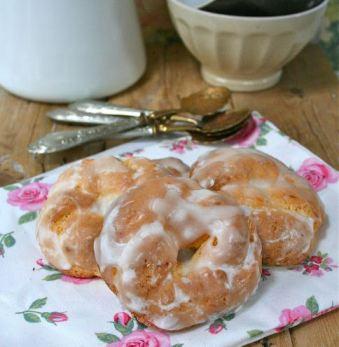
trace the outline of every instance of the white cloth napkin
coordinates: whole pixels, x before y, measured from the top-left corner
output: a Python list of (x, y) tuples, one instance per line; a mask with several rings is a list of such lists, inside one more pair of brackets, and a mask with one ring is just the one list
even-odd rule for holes
[[(64, 167), (35, 178), (0, 189), (0, 346), (47, 346), (51, 347), (84, 346), (145, 346), (156, 347), (203, 346), (214, 347), (239, 346), (314, 318), (338, 306), (339, 294), (338, 207), (338, 174), (316, 156), (282, 133), (270, 122), (256, 114), (253, 121), (231, 144), (235, 146), (254, 147), (277, 158), (306, 178), (318, 192), (325, 207), (328, 218), (327, 226), (321, 233), (317, 249), (309, 260), (295, 269), (281, 268), (264, 268), (261, 282), (255, 295), (236, 312), (183, 332), (169, 334), (146, 328), (133, 319), (102, 280), (81, 280), (66, 276), (49, 266), (43, 258), (35, 238), (35, 226), (37, 212), (46, 198), (48, 190)], [(189, 164), (193, 163), (199, 155), (216, 147), (197, 145), (188, 138), (176, 138), (161, 142), (149, 141), (139, 141), (114, 148), (98, 155), (105, 156), (113, 155), (124, 157), (136, 155), (151, 158), (174, 156)]]

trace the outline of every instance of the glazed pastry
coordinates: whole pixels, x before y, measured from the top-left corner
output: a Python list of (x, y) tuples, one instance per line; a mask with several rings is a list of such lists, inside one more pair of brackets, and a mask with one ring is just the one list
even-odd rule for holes
[(261, 272), (261, 246), (259, 238), (253, 229), (249, 230), (246, 218), (241, 209), (224, 195), (202, 188), (193, 180), (168, 176), (152, 180), (130, 190), (119, 198), (107, 214), (102, 232), (95, 241), (95, 254), (103, 279), (126, 307), (144, 324), (167, 330), (178, 330), (204, 322), (214, 316), (232, 311), (247, 300), (257, 287)]
[(191, 177), (203, 187), (230, 195), (241, 205), (248, 215), (250, 225), (255, 227), (261, 239), (263, 248), (263, 262), (268, 265), (280, 265), (289, 266), (301, 263), (311, 254), (316, 242), (318, 231), (324, 220), (324, 213), (322, 205), (318, 197), (305, 180), (289, 169), (284, 164), (268, 155), (261, 152), (249, 149), (235, 149), (230, 147), (212, 151), (200, 157), (193, 166), (191, 172)]
[(124, 192), (133, 186), (142, 183), (151, 178), (169, 175), (179, 176), (188, 174), (188, 167), (179, 160), (174, 158), (168, 158), (161, 160), (151, 160), (143, 158), (133, 158), (123, 161), (113, 157), (108, 157), (95, 160), (87, 159), (63, 172), (50, 191), (49, 196), (41, 211), (37, 225), (37, 238), (43, 253), (51, 265), (66, 274), (78, 277), (91, 277), (100, 275), (95, 261), (93, 249), (93, 241), (102, 229), (103, 219), (110, 205)]

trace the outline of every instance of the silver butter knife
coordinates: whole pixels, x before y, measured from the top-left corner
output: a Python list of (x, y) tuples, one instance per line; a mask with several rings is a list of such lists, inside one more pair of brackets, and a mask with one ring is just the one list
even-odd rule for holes
[[(152, 124), (155, 119), (167, 118), (175, 114), (181, 110), (171, 109), (158, 111), (141, 109), (134, 109), (111, 104), (106, 106), (105, 103), (93, 102), (92, 101), (88, 103), (89, 107), (86, 112), (78, 109), (59, 108), (48, 111), (46, 114), (49, 118), (55, 121), (77, 124), (99, 125), (102, 124), (114, 124), (118, 127), (120, 123), (123, 124), (125, 119), (133, 119), (138, 121), (140, 127), (148, 124)], [(78, 105), (88, 105), (82, 102)], [(101, 105), (98, 108), (94, 105)], [(77, 105), (75, 103), (70, 105)], [(94, 111), (92, 113), (87, 111)]]
[[(58, 108), (47, 112), (46, 115), (51, 119), (55, 121), (62, 122), (77, 124), (97, 125), (110, 124), (116, 124), (117, 128), (121, 124), (125, 124), (124, 120), (127, 118), (124, 116), (114, 116), (102, 114), (86, 113), (81, 111), (66, 109), (68, 108)], [(138, 117), (128, 117), (133, 120), (139, 119), (139, 125), (143, 125), (145, 120), (143, 116), (139, 115)]]
[(146, 117), (151, 115), (155, 111), (147, 109), (140, 109), (134, 108), (113, 104), (106, 102), (102, 102), (94, 100), (84, 100), (69, 104), (68, 107), (70, 110), (83, 112), (86, 113), (106, 115), (115, 116), (120, 116), (139, 117), (143, 115)]
[(128, 117), (130, 118), (117, 119), (112, 123), (107, 125), (103, 125), (85, 128), (72, 131), (63, 131), (50, 133), (34, 142), (28, 145), (28, 151), (33, 154), (43, 154), (52, 153), (72, 148), (79, 145), (97, 140), (107, 139), (112, 137), (113, 135), (141, 126), (140, 119), (138, 118)]

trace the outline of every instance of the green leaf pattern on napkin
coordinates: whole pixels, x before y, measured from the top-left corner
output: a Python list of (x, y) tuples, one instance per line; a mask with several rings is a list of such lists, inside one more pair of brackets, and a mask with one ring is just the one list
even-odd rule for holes
[(39, 323), (42, 321), (42, 317), (45, 321), (54, 325), (57, 325), (57, 323), (63, 322), (68, 320), (68, 316), (64, 313), (66, 312), (46, 311), (42, 312), (37, 310), (45, 306), (47, 302), (47, 297), (39, 298), (33, 301), (30, 305), (28, 309), (20, 312), (16, 312), (16, 314), (22, 315), (25, 321), (31, 323)]
[(16, 241), (12, 234), (15, 232), (13, 231), (10, 232), (5, 234), (1, 234), (0, 232), (0, 256), (3, 258), (5, 254), (6, 249), (9, 248), (13, 247), (15, 245)]
[(19, 225), (27, 223), (33, 221), (37, 218), (37, 213), (36, 211), (32, 211), (24, 214), (19, 218), (18, 223)]
[(149, 330), (146, 326), (139, 322), (136, 318), (132, 317), (129, 313), (123, 311), (115, 313), (113, 317), (113, 321), (110, 322), (115, 330), (113, 333), (109, 332), (103, 332), (95, 333), (96, 337), (102, 342), (107, 343), (120, 342), (119, 346), (139, 345), (148, 346), (154, 345), (168, 347), (183, 347), (183, 343), (179, 343), (172, 345), (170, 343), (170, 337), (168, 333), (157, 331)]
[(249, 336), (251, 338), (259, 336), (263, 334), (263, 331), (258, 329), (255, 329), (247, 331), (247, 333)]

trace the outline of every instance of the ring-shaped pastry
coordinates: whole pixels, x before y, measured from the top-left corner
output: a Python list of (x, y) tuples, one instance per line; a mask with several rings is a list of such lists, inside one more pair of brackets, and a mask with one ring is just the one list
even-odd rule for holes
[(249, 217), (249, 222), (256, 230), (262, 242), (263, 250), (263, 264), (274, 265), (288, 266), (300, 264), (311, 254), (316, 243), (318, 231), (324, 221), (324, 212), (321, 201), (304, 178), (299, 176), (279, 161), (264, 153), (250, 149), (237, 149), (229, 147), (212, 151), (200, 157), (194, 164), (191, 171), (191, 178), (197, 181), (201, 186), (233, 197), (244, 210)]
[(188, 167), (179, 160), (174, 158), (168, 158), (157, 160), (151, 160), (143, 158), (132, 158), (122, 161), (114, 157), (106, 157), (99, 159), (86, 159), (68, 169), (60, 175), (57, 181), (50, 190), (48, 198), (41, 211), (37, 225), (37, 237), (42, 251), (49, 263), (65, 274), (83, 278), (96, 276), (100, 275), (94, 256), (93, 245), (94, 240), (101, 231), (104, 217), (111, 204), (123, 193), (130, 188), (151, 178), (172, 175), (179, 176), (188, 174)]
[(246, 217), (238, 206), (221, 194), (201, 188), (193, 179), (168, 177), (150, 180), (139, 186), (131, 189), (117, 200), (107, 215), (102, 232), (95, 241), (95, 254), (103, 279), (126, 307), (144, 324), (167, 330), (178, 330), (204, 322), (212, 317), (232, 311), (247, 300), (257, 287), (261, 272), (261, 246), (259, 238), (254, 230), (249, 230)]

